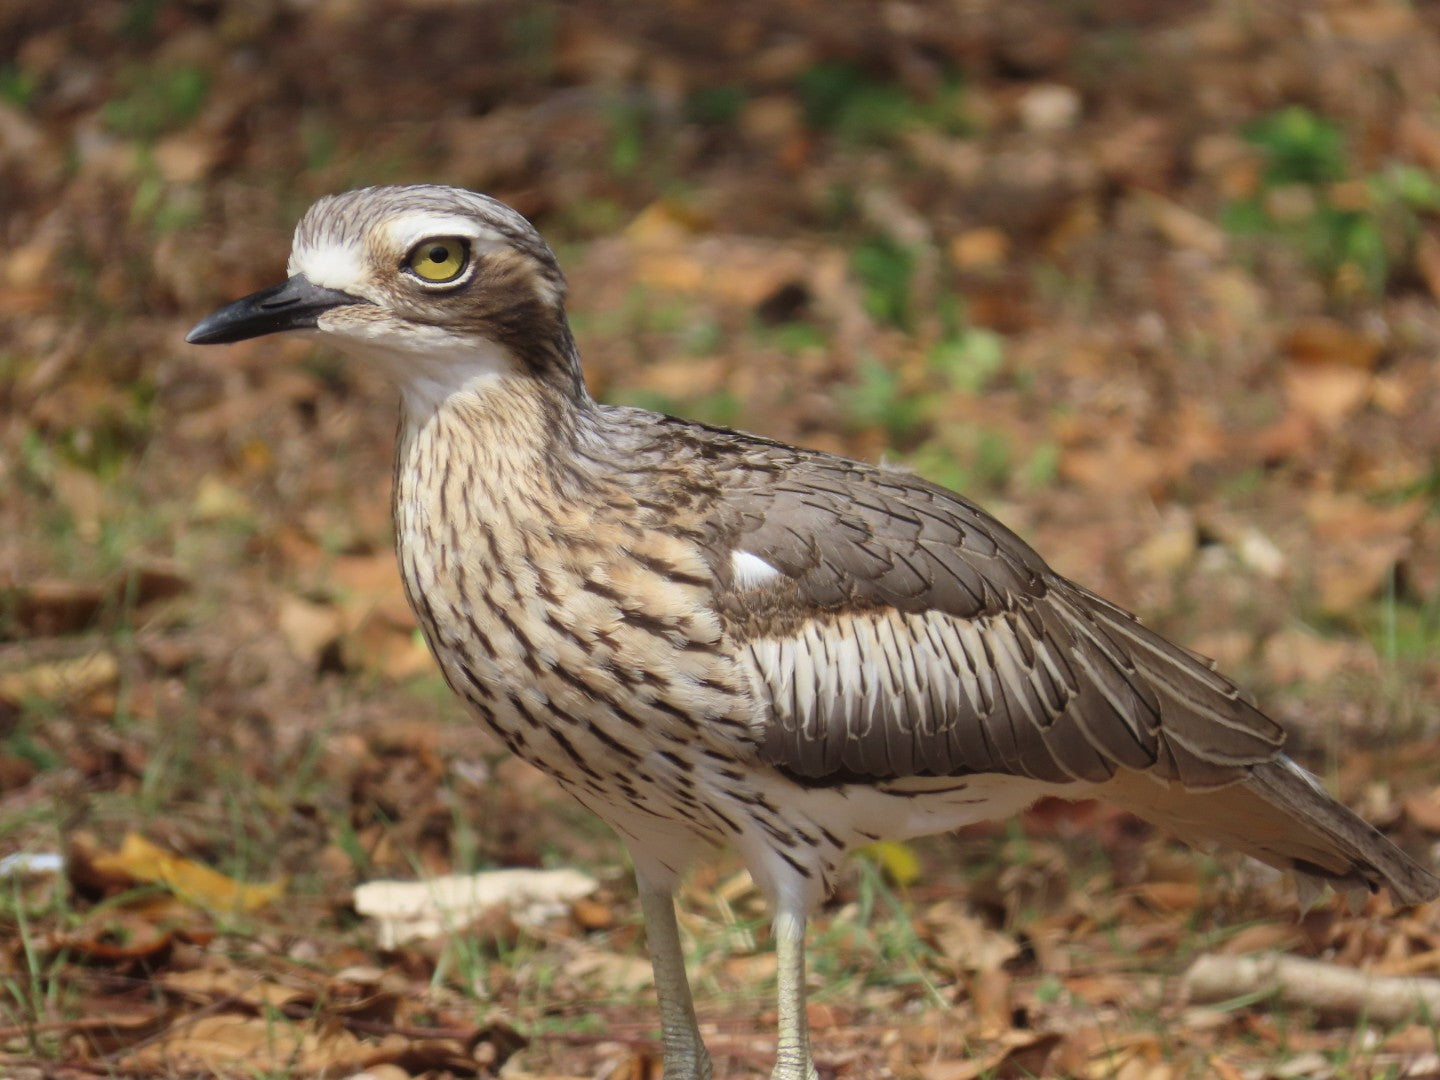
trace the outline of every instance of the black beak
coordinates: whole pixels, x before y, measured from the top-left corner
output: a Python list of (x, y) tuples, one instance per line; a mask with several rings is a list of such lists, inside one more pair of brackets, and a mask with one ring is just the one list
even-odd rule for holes
[(278, 285), (252, 294), (213, 312), (188, 332), (186, 342), (194, 344), (219, 344), (230, 343), (281, 331), (314, 328), (320, 315), (336, 307), (365, 302), (362, 298), (340, 291), (317, 286), (298, 273)]

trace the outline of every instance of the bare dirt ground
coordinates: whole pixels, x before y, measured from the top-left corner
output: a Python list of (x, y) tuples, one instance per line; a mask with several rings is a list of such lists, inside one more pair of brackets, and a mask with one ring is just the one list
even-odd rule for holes
[[(1240, 677), (1292, 732), (1293, 751), (1354, 806), (1427, 861), (1440, 831), (1440, 10), (1387, 2), (699, 2), (463, 3), (458, 0), (64, 0), (0, 7), (0, 856), (65, 854), (61, 875), (0, 861), (0, 1072), (7, 1076), (659, 1076), (655, 1018), (633, 891), (618, 843), (487, 737), (453, 703), (418, 640), (391, 562), (387, 495), (395, 394), (377, 374), (292, 339), (192, 350), (183, 332), (216, 305), (279, 279), (295, 220), (318, 195), (374, 182), (444, 181), (494, 193), (534, 219), (569, 271), (574, 324), (595, 393), (825, 448), (904, 463), (985, 503), (1070, 574)], [(823, 1076), (964, 1080), (971, 1077), (1388, 1077), (1440, 1075), (1440, 1034), (1423, 1011), (1309, 1002), (1254, 982), (1203, 1003), (1181, 977), (1193, 959), (1277, 950), (1346, 972), (1435, 977), (1440, 964), (1438, 913), (1327, 899), (1301, 915), (1291, 885), (1242, 860), (1191, 853), (1133, 819), (1092, 805), (1044, 804), (1017, 821), (870, 854), (812, 932), (812, 1022)], [(685, 888), (683, 918), (701, 1013), (722, 1076), (764, 1076), (773, 1050), (772, 962), (762, 905), (731, 857), (718, 855)], [(351, 901), (360, 883), (501, 866), (583, 866), (599, 890), (535, 926), (497, 910), (442, 940), (384, 948)]]

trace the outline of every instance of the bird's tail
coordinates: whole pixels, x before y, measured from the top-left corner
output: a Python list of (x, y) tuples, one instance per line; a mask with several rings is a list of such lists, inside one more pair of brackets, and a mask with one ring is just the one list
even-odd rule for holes
[(1373, 827), (1326, 793), (1314, 777), (1283, 755), (1251, 767), (1239, 782), (1214, 789), (1194, 790), (1176, 782), (1160, 783), (1143, 774), (1124, 770), (1102, 786), (1104, 797), (1171, 831), (1188, 843), (1213, 842), (1231, 846), (1277, 868), (1294, 871), (1302, 882), (1315, 879), (1341, 890), (1387, 888), (1398, 904), (1414, 905), (1440, 896), (1440, 882)]

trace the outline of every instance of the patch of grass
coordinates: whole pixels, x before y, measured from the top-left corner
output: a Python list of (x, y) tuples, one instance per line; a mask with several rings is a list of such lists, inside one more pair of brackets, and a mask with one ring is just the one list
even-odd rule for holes
[[(711, 357), (725, 346), (725, 330), (718, 320), (685, 298), (655, 298), (647, 289), (636, 288), (614, 309), (584, 313), (573, 321), (577, 334), (622, 339), (634, 354), (637, 368), (681, 357)], [(608, 401), (731, 427), (744, 420), (745, 404), (731, 391), (723, 387), (701, 392), (661, 392), (645, 386), (642, 374), (639, 386), (617, 387), (607, 394)]]
[(1076, 77), (1083, 87), (1106, 92), (1111, 88), (1114, 72), (1118, 70), (1136, 70), (1147, 61), (1145, 44), (1133, 27), (1101, 21), (1077, 39), (1071, 63)]
[(742, 420), (746, 411), (744, 405), (736, 395), (725, 390), (683, 398), (643, 388), (636, 388), (615, 393), (610, 396), (614, 403), (646, 409), (671, 416), (681, 416), (714, 425), (733, 427)]
[(953, 388), (971, 394), (981, 393), (1001, 371), (1005, 365), (1004, 338), (989, 329), (971, 327), (962, 329), (931, 346), (926, 357), (928, 367)]
[(724, 329), (716, 319), (705, 317), (689, 317), (678, 330), (679, 345), (685, 354), (698, 357), (712, 355), (724, 348), (726, 335)]
[(0, 64), (0, 101), (19, 108), (25, 108), (33, 98), (38, 89), (38, 81), (34, 75), (13, 63)]
[(648, 111), (645, 105), (639, 101), (623, 99), (613, 103), (606, 112), (611, 137), (608, 161), (609, 169), (614, 176), (623, 178), (636, 174), (647, 155), (648, 132)]
[(1397, 734), (1417, 735), (1434, 730), (1440, 722), (1440, 706), (1427, 689), (1430, 680), (1427, 673), (1440, 653), (1440, 593), (1419, 601), (1402, 595), (1396, 573), (1391, 572), (1383, 596), (1373, 604), (1364, 621), (1366, 631), (1381, 661), (1379, 688), (1380, 704)]
[(555, 65), (557, 26), (554, 8), (548, 3), (530, 3), (522, 6), (511, 14), (504, 25), (503, 31), (506, 48), (505, 55), (513, 60), (532, 79), (540, 83), (552, 76)]
[(1005, 489), (1018, 474), (1031, 489), (1042, 489), (1052, 483), (1058, 471), (1060, 450), (1054, 442), (1037, 446), (1028, 457), (1020, 457), (1009, 433), (993, 426), (947, 424), (946, 406), (956, 394), (975, 396), (984, 393), (1006, 370), (1004, 339), (992, 330), (965, 325), (958, 310), (948, 320), (945, 335), (925, 349), (923, 371), (906, 378), (875, 359), (861, 364), (857, 382), (843, 398), (849, 417), (857, 426), (882, 428), (892, 446), (907, 456), (909, 463), (924, 477), (954, 490)]
[(748, 99), (748, 93), (743, 87), (735, 85), (699, 86), (689, 94), (684, 105), (684, 115), (690, 122), (708, 126), (727, 126), (736, 122)]
[(939, 90), (929, 99), (915, 98), (902, 85), (877, 78), (857, 65), (843, 62), (828, 62), (812, 67), (799, 75), (796, 86), (808, 126), (856, 145), (890, 145), (907, 131), (921, 126), (953, 134), (962, 134), (973, 128), (964, 108), (962, 81), (957, 71), (950, 71)]
[(1378, 653), (1386, 664), (1393, 665), (1430, 659), (1440, 654), (1440, 596), (1432, 597), (1424, 603), (1403, 600), (1398, 594), (1398, 585), (1392, 573), (1383, 599), (1377, 604), (1372, 621), (1374, 628), (1372, 635)]
[(22, 1030), (28, 1053), (39, 1058), (54, 1059), (66, 1051), (60, 1034), (45, 1031), (44, 1025), (60, 1017), (74, 1015), (77, 990), (73, 983), (62, 976), (68, 962), (68, 953), (62, 948), (47, 956), (35, 923), (36, 919), (65, 918), (68, 909), (64, 879), (57, 877), (47, 895), (37, 901), (34, 892), (26, 893), (13, 881), (7, 890), (0, 890), (0, 931), (5, 939), (17, 945), (15, 962), (0, 974), (0, 1024)]
[(556, 1035), (594, 1035), (607, 1031), (607, 1019), (598, 1012), (567, 1013), (563, 1014), (546, 1014), (551, 1006), (542, 1002), (538, 1007), (540, 1014), (525, 1028), (534, 1042), (544, 1042), (547, 1036)]
[(497, 940), (486, 939), (461, 925), (448, 928), (430, 982), (432, 987), (448, 986), (468, 998), (483, 1000), (489, 997), (491, 950), (500, 948), (500, 962), (508, 967), (516, 968), (526, 963), (533, 963), (539, 953), (526, 935), (520, 934), (517, 945), (507, 948)]
[(1276, 236), (1294, 248), (1339, 297), (1381, 295), (1399, 267), (1408, 264), (1425, 217), (1440, 210), (1440, 184), (1428, 172), (1409, 164), (1395, 163), (1368, 175), (1353, 175), (1347, 160), (1344, 138), (1338, 125), (1300, 106), (1290, 106), (1254, 122), (1243, 133), (1265, 158), (1260, 190), (1255, 196), (1234, 201), (1222, 210), (1221, 223), (1235, 235)]
[(1343, 136), (1336, 125), (1300, 105), (1293, 105), (1266, 116), (1249, 125), (1243, 133), (1246, 139), (1263, 151), (1266, 159), (1264, 183), (1270, 187), (1288, 184), (1319, 184), (1341, 180), (1346, 172)]
[(125, 7), (120, 24), (120, 31), (126, 38), (137, 39), (147, 37), (153, 32), (159, 13), (164, 5), (164, 0), (130, 0)]
[(1016, 470), (1013, 444), (1005, 432), (982, 427), (953, 429), (924, 443), (911, 457), (911, 464), (921, 476), (956, 491), (975, 493), (1003, 491), (1007, 487)]
[(965, 466), (952, 448), (941, 439), (929, 439), (909, 456), (909, 466), (921, 477), (950, 490), (963, 493), (973, 492), (972, 474)]
[(304, 154), (307, 172), (317, 172), (328, 168), (335, 160), (340, 144), (339, 132), (329, 117), (317, 111), (306, 111), (302, 113), (299, 126), (299, 135)]
[(204, 219), (206, 209), (199, 189), (189, 185), (176, 185), (165, 182), (156, 170), (148, 152), (142, 151), (142, 170), (134, 190), (130, 210), (131, 221), (137, 225), (145, 225), (158, 234), (178, 232), (200, 224)]
[(862, 241), (851, 254), (851, 268), (864, 290), (864, 304), (867, 311), (876, 321), (902, 329), (910, 329), (912, 324), (911, 285), (915, 269), (916, 254), (887, 238), (875, 237)]
[(851, 421), (858, 427), (878, 427), (884, 430), (891, 444), (902, 450), (914, 447), (917, 437), (930, 416), (931, 405), (925, 396), (911, 392), (903, 386), (900, 375), (882, 362), (873, 358), (866, 358), (860, 365), (856, 385), (842, 390), (842, 402)]
[(123, 70), (119, 78), (122, 90), (104, 106), (102, 115), (107, 128), (114, 134), (144, 141), (149, 141), (180, 127), (197, 115), (208, 97), (211, 77), (203, 68), (185, 65), (172, 68), (136, 65)]
[(1039, 443), (1032, 448), (1027, 459), (1018, 469), (1018, 475), (1027, 491), (1037, 492), (1047, 490), (1057, 482), (1062, 454), (1062, 449), (1059, 442), (1053, 439), (1048, 439)]
[(825, 922), (808, 952), (814, 973), (825, 980), (825, 988), (817, 997), (846, 997), (853, 994), (857, 986), (922, 986), (933, 1006), (948, 1006), (925, 969), (937, 962), (937, 953), (916, 931), (908, 902), (890, 885), (881, 866), (867, 858), (853, 860), (857, 878), (856, 900)]
[(59, 433), (53, 443), (70, 463), (108, 481), (114, 481), (135, 465), (153, 432), (153, 384), (138, 379), (122, 397), (91, 413), (84, 422)]
[(770, 327), (762, 327), (757, 330), (760, 337), (789, 356), (796, 356), (808, 351), (825, 349), (829, 343), (823, 330), (811, 323), (800, 321), (789, 321)]
[[(556, 209), (556, 212), (546, 222), (555, 232), (579, 240), (608, 236), (623, 229), (632, 216), (631, 210), (615, 199), (602, 196), (581, 196)], [(556, 253), (562, 266), (576, 264), (583, 256), (584, 244), (555, 244)], [(571, 312), (572, 326), (581, 312)]]
[[(630, 290), (620, 304), (608, 309), (576, 313), (570, 318), (577, 334), (589, 333), (632, 340), (643, 346), (644, 337), (658, 335), (679, 336), (688, 331), (699, 321), (694, 306), (683, 297), (656, 297), (648, 288), (637, 286)], [(673, 356), (673, 350), (667, 341), (665, 348), (656, 350), (645, 349), (640, 359), (645, 361)]]
[(133, 808), (143, 819), (163, 815), (170, 806), (187, 801), (182, 797), (192, 788), (202, 764), (197, 757), (202, 751), (198, 722), (167, 726), (165, 731), (158, 734), (146, 757), (138, 789), (135, 793)]
[(29, 763), (42, 773), (55, 768), (61, 764), (61, 760), (49, 746), (36, 737), (38, 729), (43, 728), (46, 718), (56, 715), (57, 705), (50, 701), (27, 701), (21, 703), (19, 721), (0, 740), (0, 745), (8, 755)]

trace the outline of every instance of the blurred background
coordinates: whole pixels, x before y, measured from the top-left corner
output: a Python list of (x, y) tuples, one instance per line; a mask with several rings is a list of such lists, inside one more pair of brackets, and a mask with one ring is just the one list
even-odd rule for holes
[[(384, 1067), (467, 1076), (509, 1065), (515, 1074), (657, 1076), (632, 893), (618, 845), (464, 717), (423, 651), (392, 566), (388, 501), (395, 393), (378, 374), (293, 338), (195, 350), (183, 332), (215, 306), (281, 279), (294, 222), (318, 195), (375, 183), (445, 182), (488, 192), (529, 215), (559, 253), (594, 394), (909, 468), (980, 500), (1070, 575), (1222, 665), (1291, 730), (1296, 753), (1353, 805), (1423, 854), (1440, 829), (1440, 54), (1440, 8), (1385, 0), (1255, 4), (1239, 0), (463, 2), (456, 0), (57, 0), (0, 5), (0, 854), (67, 852), (67, 874), (0, 889), (0, 1046), (28, 1069), (97, 1059), (141, 1076), (179, 1067), (161, 1021), (196, 1004), (165, 978), (237, 978), (302, 954), (312, 975), (364, 963), (391, 979), (390, 1036), (421, 1022), (396, 1012), (422, 999), (433, 1023), (477, 1032), (453, 1059), (391, 1056)], [(1196, 935), (1273, 915), (1286, 948), (1400, 962), (1440, 947), (1422, 921), (1380, 944), (1330, 904), (1298, 922), (1287, 890), (1235, 860), (1205, 861), (1105, 810), (1041, 806), (1026, 821), (876, 854), (836, 901), (814, 1022), (832, 1076), (1123, 1075), (1214, 1075), (1219, 1035), (1245, 1027), (1248, 1075), (1360, 1042), (1357, 1028), (1175, 1026), (1175, 1002), (1136, 972), (1172, 971)], [(473, 943), (378, 954), (348, 905), (349, 890), (369, 877), (573, 863), (599, 871), (600, 897), (543, 932), (492, 926)], [(764, 919), (732, 862), (721, 857), (689, 889), (703, 1017), (726, 1032), (733, 1074), (768, 1068), (748, 1040), (768, 1007)], [(104, 862), (129, 832), (237, 880), (288, 880), (282, 912), (179, 904), (136, 912), (125, 876)], [(1334, 1075), (1392, 1075), (1402, 1031)], [(1118, 927), (1141, 927), (1100, 982), (1086, 942), (1113, 951)], [(105, 999), (110, 1035), (75, 1037), (74, 1021)], [(1077, 909), (1076, 879), (1117, 900)], [(285, 1015), (301, 1027), (325, 1011), (319, 996)], [(929, 1033), (892, 1039), (902, 1014)], [(984, 1073), (961, 1059), (990, 1040)], [(976, 935), (1000, 949), (975, 967)]]

